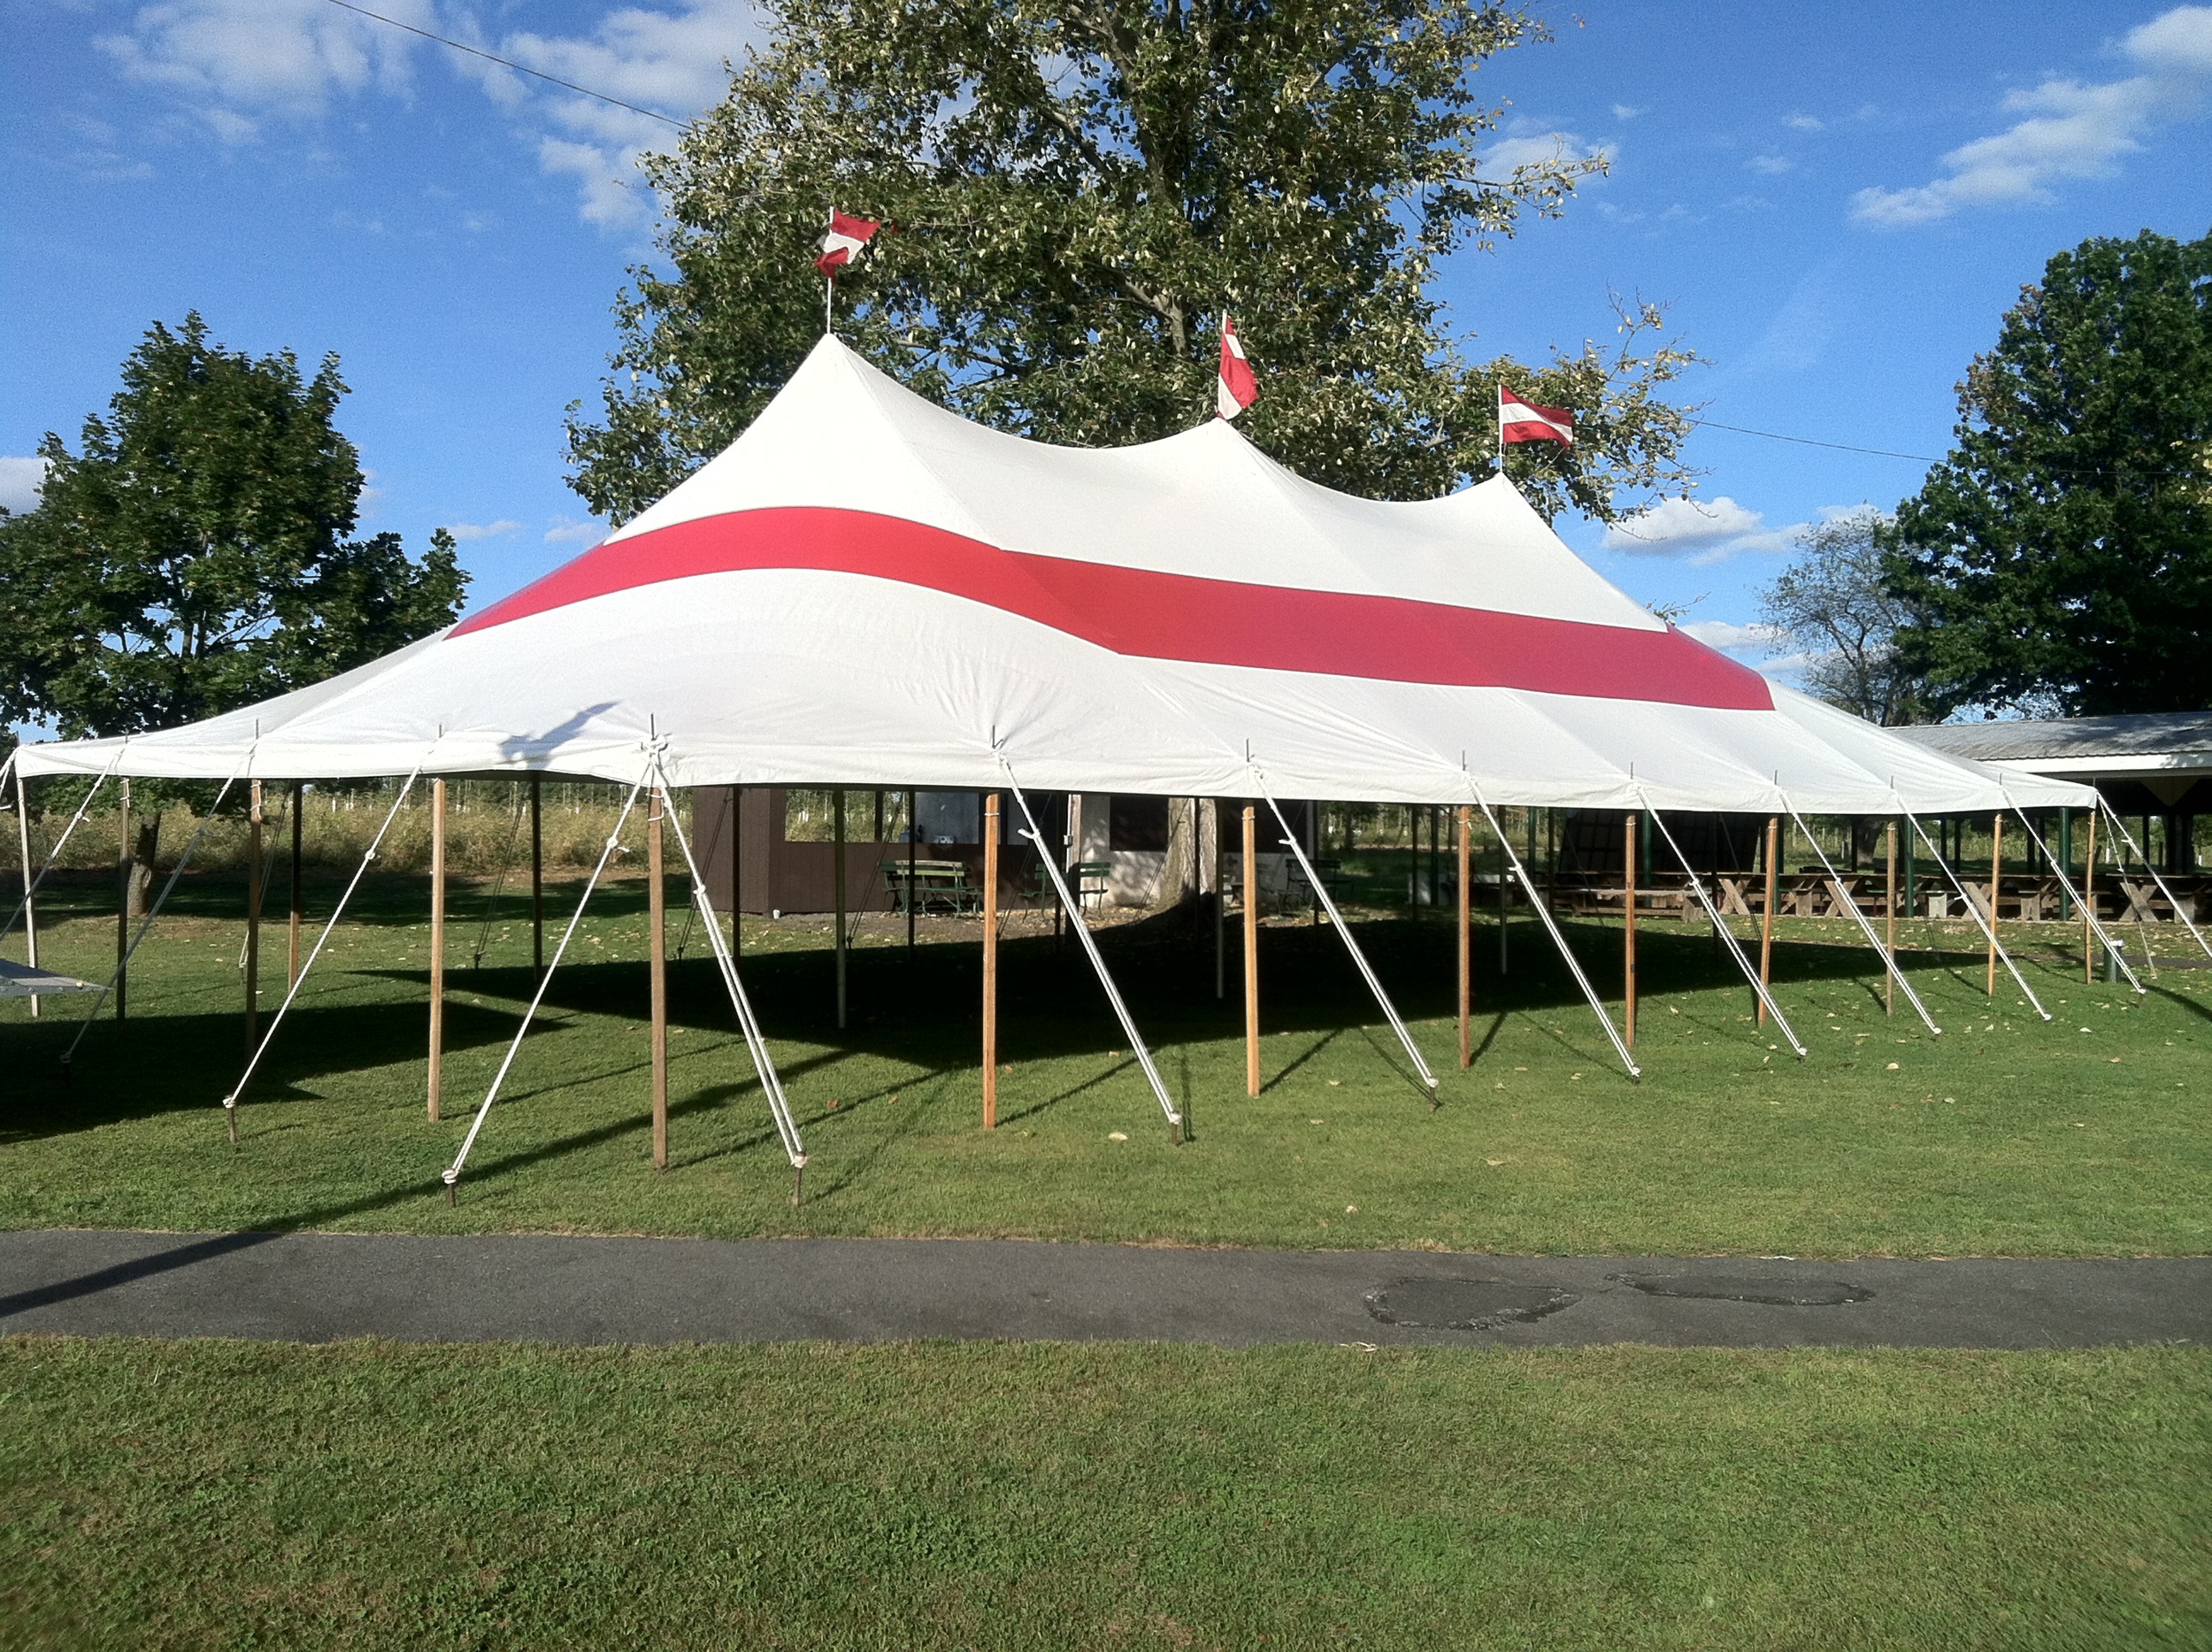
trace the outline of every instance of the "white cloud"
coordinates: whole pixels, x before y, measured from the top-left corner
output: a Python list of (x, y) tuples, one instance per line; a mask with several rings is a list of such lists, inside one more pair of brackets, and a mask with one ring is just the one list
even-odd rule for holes
[(1608, 527), (1602, 548), (1632, 556), (1685, 557), (1691, 566), (1709, 565), (1744, 552), (1782, 550), (1788, 546), (1797, 528), (1769, 529), (1763, 515), (1723, 495), (1707, 502), (1671, 497)]
[(1617, 103), (1611, 105), (1611, 112), (1616, 119), (1624, 121), (1637, 117), (1645, 111), (1640, 108)]
[(1795, 130), (1809, 132), (1817, 132), (1824, 129), (1824, 124), (1816, 118), (1797, 112), (1786, 118), (1784, 124)]
[(576, 521), (565, 518), (554, 518), (542, 537), (548, 542), (581, 542), (595, 544), (603, 538), (607, 530), (603, 524), (594, 521)]
[(1720, 620), (1699, 620), (1684, 623), (1678, 628), (1700, 642), (1718, 649), (1730, 650), (1756, 649), (1765, 653), (1782, 639), (1782, 634), (1776, 626), (1756, 624), (1747, 625)]
[(502, 519), (485, 525), (457, 523), (446, 525), (446, 529), (457, 542), (467, 542), (499, 537), (515, 532), (522, 526), (518, 521)]
[(45, 471), (45, 460), (37, 457), (0, 456), (0, 507), (19, 514), (36, 509)]
[(1754, 157), (1746, 163), (1748, 168), (1764, 175), (1778, 175), (1793, 170), (1794, 162), (1787, 157), (1770, 154)]
[(2035, 87), (2008, 93), (2002, 107), (2024, 117), (2006, 131), (1964, 144), (1941, 158), (1950, 174), (1924, 185), (1898, 189), (1864, 188), (1853, 196), (1853, 219), (1876, 227), (1896, 228), (1933, 222), (1970, 207), (2039, 204), (2053, 200), (2052, 186), (2063, 181), (2108, 177), (2124, 157), (2140, 149), (2143, 134), (2162, 122), (2190, 119), (2201, 112), (2212, 86), (2212, 7), (2181, 5), (2134, 29), (2123, 41), (2121, 51), (2141, 73), (2116, 81), (2090, 84), (2054, 75)]
[(1493, 172), (1509, 174), (1525, 168), (1595, 160), (1609, 162), (1616, 157), (1617, 146), (1608, 142), (1588, 143), (1577, 134), (1555, 130), (1541, 130), (1530, 123), (1516, 122), (1508, 135), (1491, 145), (1482, 157), (1486, 173)]
[[(635, 225), (649, 216), (650, 200), (638, 185), (637, 159), (646, 150), (669, 146), (676, 133), (662, 121), (557, 88), (317, 0), (165, 0), (140, 9), (128, 29), (100, 37), (97, 43), (131, 80), (171, 89), (227, 144), (252, 142), (272, 121), (315, 120), (345, 99), (367, 95), (412, 96), (419, 63), (434, 62), (475, 83), (516, 121), (547, 173), (577, 177), (582, 216), (603, 226)], [(627, 5), (606, 13), (587, 34), (568, 36), (522, 32), (488, 37), (465, 13), (441, 19), (434, 0), (381, 0), (375, 9), (399, 22), (452, 36), (546, 74), (680, 120), (713, 106), (728, 88), (727, 62), (739, 61), (764, 33), (753, 0), (671, 0), (666, 9)]]

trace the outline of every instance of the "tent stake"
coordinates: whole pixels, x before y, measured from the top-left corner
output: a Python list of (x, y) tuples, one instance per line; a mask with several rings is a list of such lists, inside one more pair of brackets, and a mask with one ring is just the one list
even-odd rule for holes
[[(1491, 807), (1478, 795), (1477, 803), (1500, 841), (1503, 868), (1519, 881), (1536, 915), (1542, 923), (1632, 1080), (1640, 1080), (1641, 1073), (1579, 964), (1573, 956), (1551, 914), (1539, 900), (1528, 867), (1514, 854), (1500, 821)], [(1502, 874), (1501, 888), (1506, 887)]]
[(1463, 804), (1456, 809), (1457, 840), (1456, 843), (1457, 1003), (1459, 1058), (1463, 1070), (1472, 1066), (1471, 1026), (1471, 811)]
[(1143, 1072), (1169, 1124), (1171, 1142), (1179, 1146), (1183, 1139), (1183, 1119), (1098, 949), (1095, 940), (1082, 918), (1081, 911), (1048, 848), (1024, 794), (1002, 755), (1000, 760), (1008, 775), (1008, 785), (1027, 826), (1021, 834), (1036, 846), (1057, 897), (1069, 916), (1076, 935), (1089, 958)]
[(1650, 808), (1647, 797), (1647, 810), (1688, 879), (1689, 886), (1709, 918), (1717, 941), (1724, 944), (1747, 980), (1752, 981), (1762, 1002), (1801, 1061), (1809, 1054), (1772, 999), (1765, 983), (1761, 982), (1732, 932), (1726, 928), (1718, 910), (1658, 811)]
[(437, 777), (431, 783), (430, 941), (426, 1115), (429, 1122), (441, 1121), (445, 993), (447, 780)]
[[(993, 791), (986, 798), (983, 824), (982, 995), (982, 1058), (983, 1062), (982, 1128), (987, 1131), (995, 1130), (997, 1093), (997, 954), (1000, 794)], [(1036, 840), (1041, 855), (1045, 851), (1041, 836)]]
[(1893, 987), (1901, 985), (1909, 1002), (1932, 1035), (1941, 1035), (1941, 1031), (1896, 964), (1893, 940), (1886, 948), (1877, 937), (1855, 900), (1848, 897), (1832, 864), (1805, 823), (1792, 808), (1792, 818), (1811, 843), (1828, 874), (1835, 895), (1859, 926), (1869, 945), (1885, 963), (1886, 984)]
[[(1780, 846), (1780, 817), (1771, 815), (1768, 823), (1765, 849), (1764, 904), (1762, 918), (1759, 980), (1762, 989), (1770, 987), (1774, 924), (1778, 895), (1778, 863)], [(1755, 1026), (1763, 1026), (1767, 1016), (1764, 993), (1754, 994), (1757, 1001)]]
[(1282, 843), (1293, 854), (1332, 926), (1339, 932), (1356, 965), (1390, 1023), (1426, 1089), (1433, 1109), (1438, 1082), (1411, 1037), (1409, 1031), (1395, 1009), (1290, 826), (1279, 803), (1269, 794), (1263, 794), (1284, 834)]
[(649, 908), (652, 1154), (656, 1172), (665, 1172), (668, 1166), (668, 1045), (664, 870), (663, 820), (666, 802), (664, 790), (657, 783), (649, 795), (647, 820)]
[(1638, 1004), (1637, 958), (1636, 955), (1637, 880), (1637, 836), (1640, 817), (1632, 811), (1624, 816), (1624, 1042), (1632, 1050), (1635, 1043)]
[(1248, 1097), (1257, 1097), (1261, 1093), (1257, 882), (1256, 807), (1248, 804), (1242, 811), (1241, 867), (1240, 882), (1244, 951), (1245, 1008)]

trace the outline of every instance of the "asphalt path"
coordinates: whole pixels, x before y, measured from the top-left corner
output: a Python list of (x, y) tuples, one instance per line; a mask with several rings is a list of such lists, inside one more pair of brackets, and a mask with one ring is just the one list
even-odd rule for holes
[(713, 1342), (810, 1339), (869, 1341), (918, 1338), (1494, 1345), (2060, 1347), (2212, 1340), (2212, 1258), (1859, 1260), (1509, 1257), (1419, 1251), (1294, 1252), (988, 1241), (799, 1239), (741, 1241), (565, 1236), (437, 1237), (295, 1233), (198, 1234), (38, 1229), (0, 1233), (0, 1332), (221, 1337), (311, 1342), (370, 1335), (411, 1341)]

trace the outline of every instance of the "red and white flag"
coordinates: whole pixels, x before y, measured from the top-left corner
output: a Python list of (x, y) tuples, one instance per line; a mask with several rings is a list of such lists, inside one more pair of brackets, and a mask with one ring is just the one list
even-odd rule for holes
[(1231, 319), (1225, 311), (1221, 323), (1219, 370), (1217, 391), (1217, 415), (1225, 419), (1233, 419), (1256, 399), (1256, 380)]
[(821, 240), (821, 253), (816, 261), (818, 269), (826, 277), (833, 278), (859, 254), (881, 227), (879, 222), (853, 216), (832, 210), (828, 232)]
[(1501, 384), (1498, 392), (1498, 411), (1501, 444), (1534, 441), (1553, 441), (1570, 447), (1573, 444), (1573, 416), (1568, 410), (1539, 405), (1526, 402)]

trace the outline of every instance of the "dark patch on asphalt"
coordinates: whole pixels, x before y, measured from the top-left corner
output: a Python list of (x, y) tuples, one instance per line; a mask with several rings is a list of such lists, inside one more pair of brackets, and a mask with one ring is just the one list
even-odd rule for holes
[(1399, 1279), (1368, 1294), (1364, 1300), (1369, 1315), (1383, 1324), (1421, 1328), (1485, 1331), (1504, 1324), (1534, 1321), (1568, 1307), (1580, 1300), (1576, 1294), (1548, 1286), (1517, 1284), (1493, 1279), (1417, 1277)]
[(1787, 1306), (1832, 1306), (1871, 1300), (1875, 1294), (1870, 1289), (1838, 1280), (1786, 1277), (1771, 1278), (1700, 1272), (1660, 1275), (1614, 1275), (1616, 1279), (1648, 1295)]

